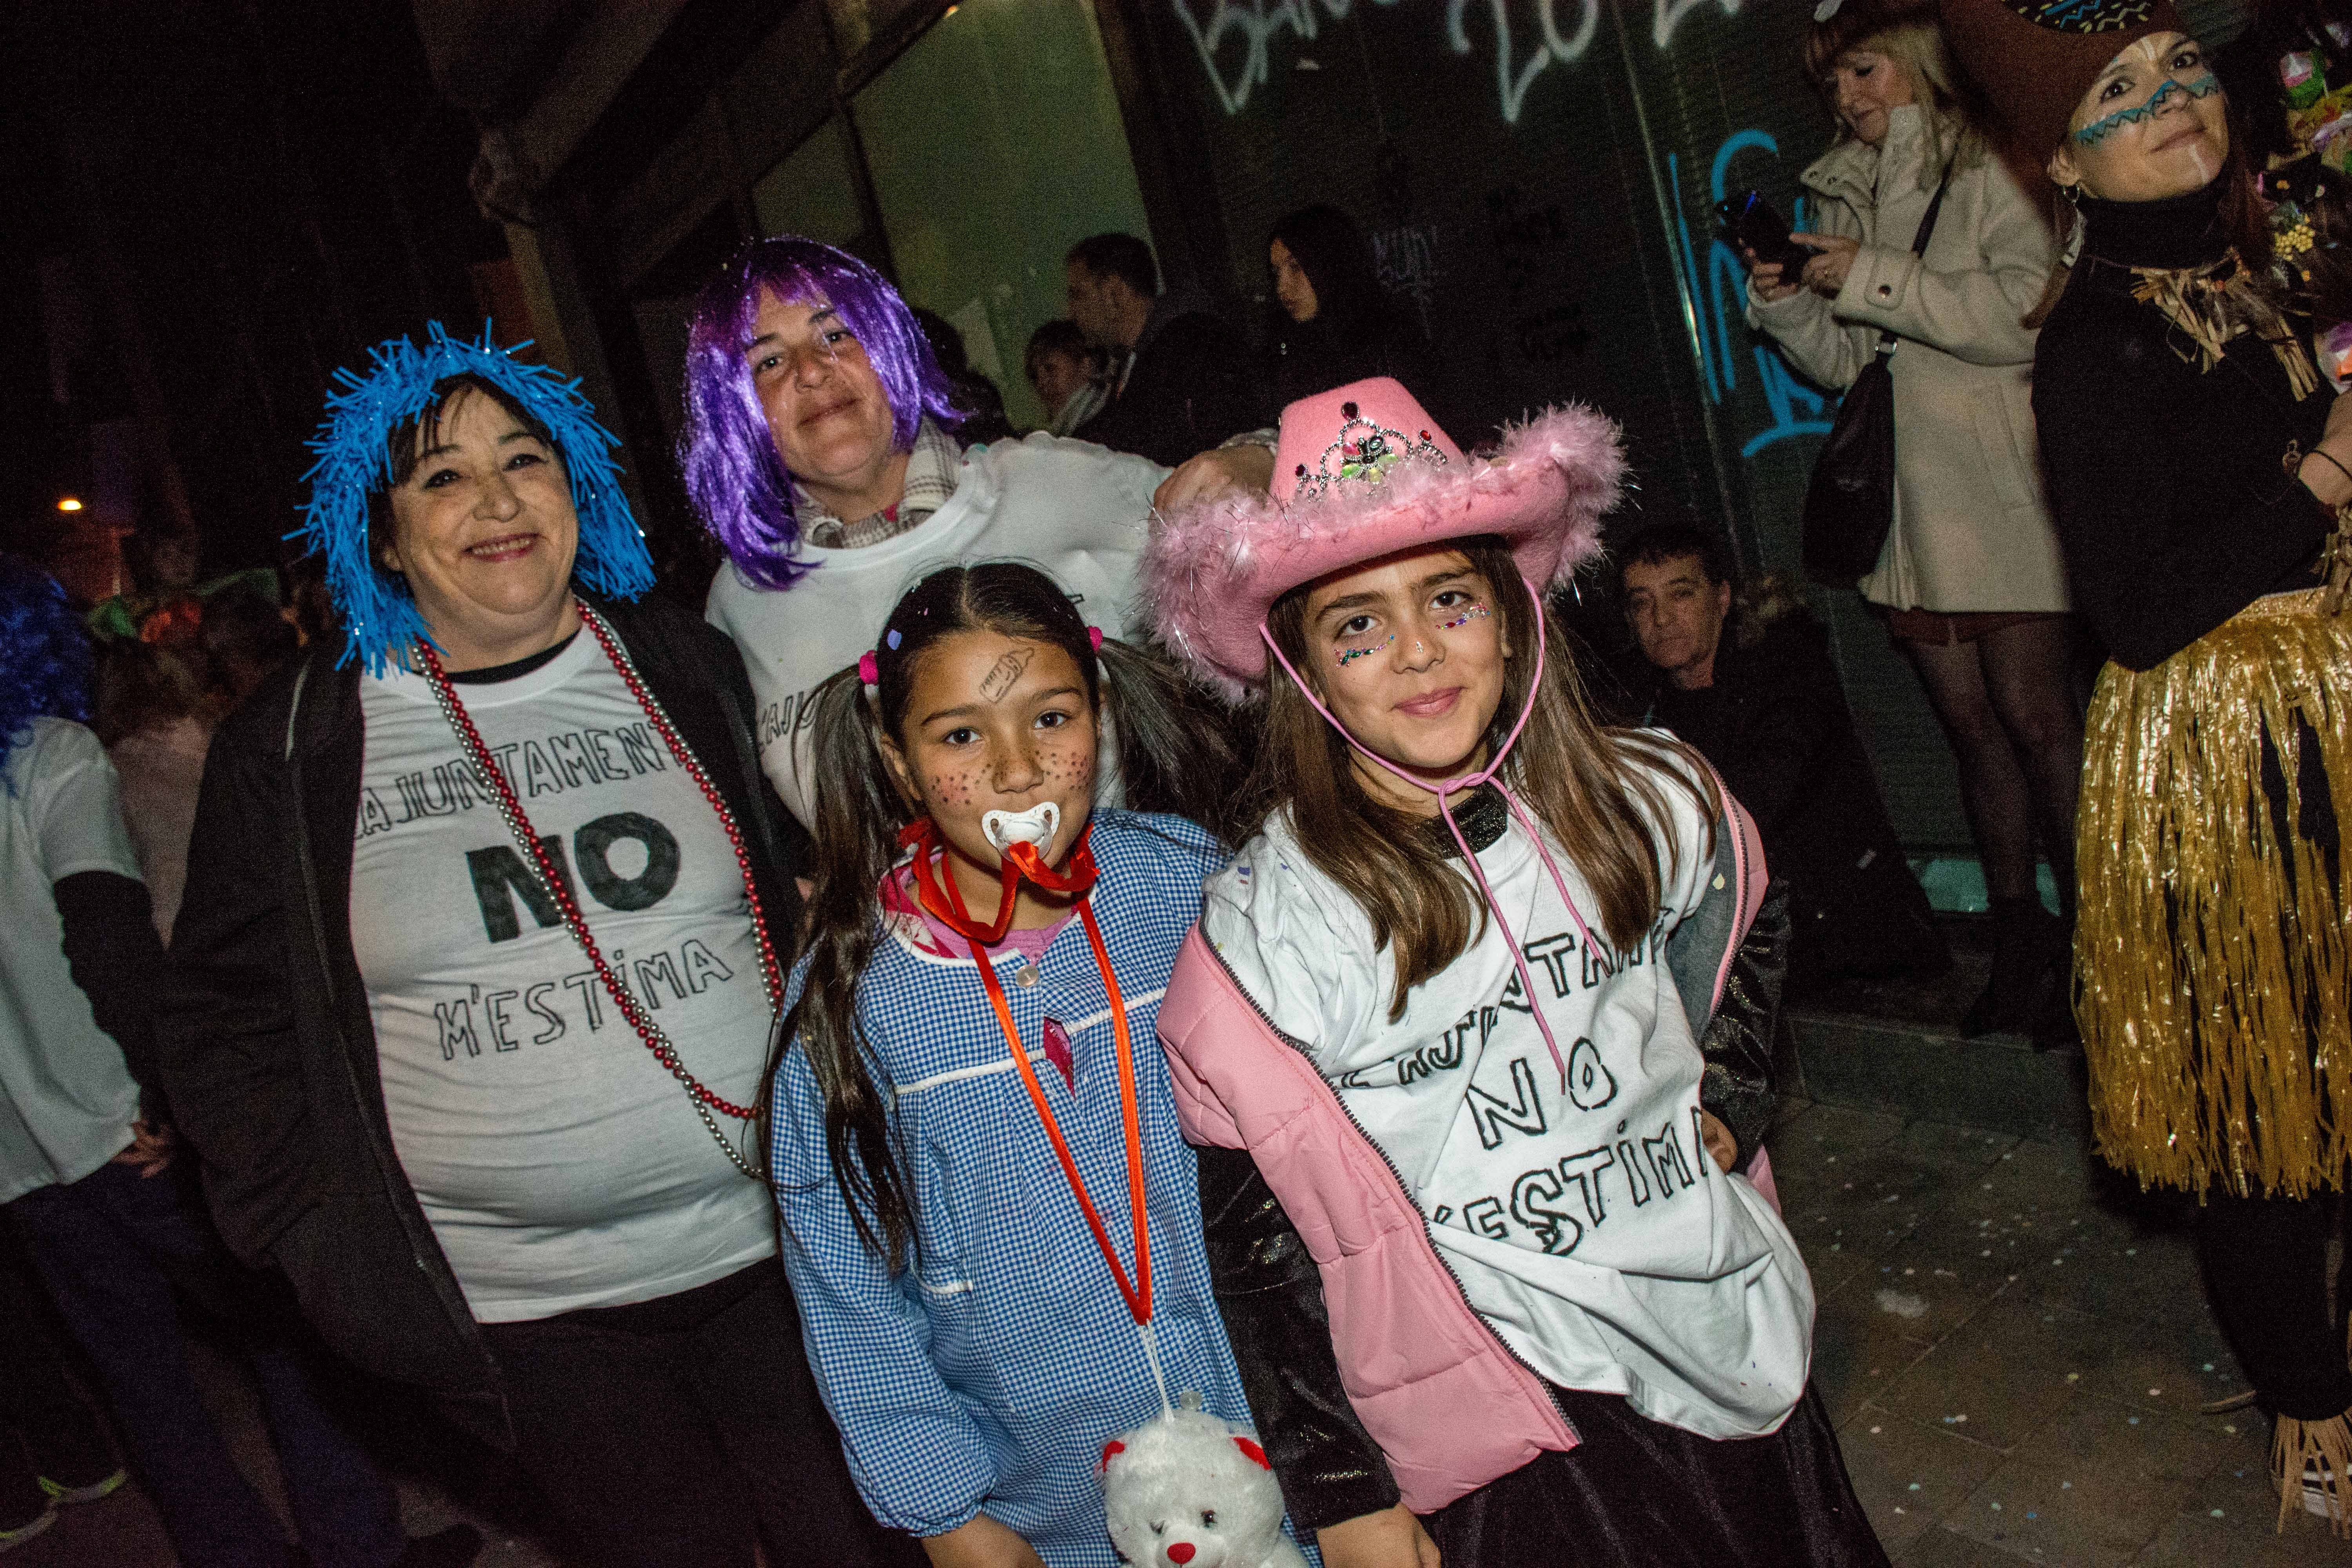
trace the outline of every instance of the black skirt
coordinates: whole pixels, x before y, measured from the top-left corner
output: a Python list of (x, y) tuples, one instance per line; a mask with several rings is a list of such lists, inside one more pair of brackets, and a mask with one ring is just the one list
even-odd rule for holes
[(1825, 1407), (1811, 1386), (1777, 1433), (1754, 1439), (1713, 1440), (1644, 1418), (1617, 1395), (1552, 1390), (1582, 1442), (1571, 1452), (1550, 1452), (1443, 1508), (1423, 1521), (1449, 1568), (1885, 1568), (1889, 1562), (1853, 1493)]

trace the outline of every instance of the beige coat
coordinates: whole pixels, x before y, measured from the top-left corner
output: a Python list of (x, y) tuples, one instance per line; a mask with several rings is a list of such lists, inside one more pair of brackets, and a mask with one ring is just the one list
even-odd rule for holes
[(1807, 289), (1773, 303), (1748, 293), (1748, 322), (1776, 338), (1793, 364), (1824, 385), (1844, 389), (1869, 362), (1883, 329), (1899, 335), (1892, 360), (1896, 429), (1896, 495), (1894, 523), (1874, 571), (1860, 584), (1864, 597), (1882, 605), (1952, 613), (2065, 611), (2071, 606), (2060, 551), (2044, 498), (2030, 394), (2036, 333), (2019, 323), (2040, 300), (2055, 259), (2054, 241), (2029, 199), (1995, 157), (1964, 158), (1954, 173), (1924, 259), (1908, 248), (1936, 186), (1919, 110), (1897, 109), (1880, 148), (1843, 139), (1805, 171), (1801, 181), (1818, 195), (1811, 230), (1859, 238), (1862, 247), (1834, 302)]

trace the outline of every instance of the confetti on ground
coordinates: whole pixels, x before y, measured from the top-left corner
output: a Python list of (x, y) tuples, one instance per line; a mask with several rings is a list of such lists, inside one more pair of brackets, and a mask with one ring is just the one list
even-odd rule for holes
[(1881, 1311), (1908, 1320), (1916, 1320), (1926, 1316), (1929, 1309), (1928, 1303), (1923, 1297), (1885, 1288), (1875, 1293), (1874, 1301)]
[(2215, 1364), (2211, 1363), (2207, 1363), (2202, 1364), (2201, 1370), (2205, 1373), (2210, 1373), (2215, 1372)]
[(2220, 1519), (2224, 1517), (2224, 1510), (2221, 1509), (2217, 1508), (2210, 1510), (2210, 1516), (2216, 1519)]
[(2067, 1382), (2072, 1383), (2079, 1381), (2081, 1374), (2077, 1372), (2071, 1372), (2065, 1375)]
[(2002, 1509), (2002, 1504), (1997, 1500), (1990, 1503), (1991, 1511), (2000, 1511)]
[(1921, 1483), (1915, 1482), (1909, 1484), (1908, 1489), (1914, 1491), (1922, 1490)]
[(2233, 1425), (2225, 1425), (2224, 1431), (2228, 1434), (2233, 1436), (2237, 1434), (2237, 1427)]
[(2127, 1418), (2129, 1425), (2136, 1426), (2140, 1425), (2140, 1418), (2135, 1415)]
[(2062, 1489), (2072, 1489), (2072, 1485), (2071, 1481), (2062, 1481)]
[(1881, 1426), (1874, 1426), (1870, 1430), (1871, 1435), (1880, 1435), (1884, 1429)]

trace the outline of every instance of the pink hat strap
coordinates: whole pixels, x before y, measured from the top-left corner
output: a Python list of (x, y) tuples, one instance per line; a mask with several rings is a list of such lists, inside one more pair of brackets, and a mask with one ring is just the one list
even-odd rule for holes
[(1484, 769), (1432, 785), (1365, 746), (1330, 711), (1298, 674), (1262, 620), (1259, 635), (1304, 697), (1354, 749), (1404, 782), (1437, 795), (1441, 815), (1469, 867), (1487, 908), (1504, 934), (1531, 1013), (1567, 1088), (1568, 1071), (1517, 935), (1492, 892), (1477, 857), (1468, 844), (1448, 804), (1448, 795), (1490, 783), (1535, 845), (1589, 952), (1593, 947), (1593, 938), (1539, 829), (1522, 802), (1499, 777), (1506, 758), (1528, 721), (1539, 695), (1546, 656), (1546, 634), (1541, 593), (1523, 575), (1535, 612), (1538, 644), (1535, 669), (1527, 700), (1516, 723)]

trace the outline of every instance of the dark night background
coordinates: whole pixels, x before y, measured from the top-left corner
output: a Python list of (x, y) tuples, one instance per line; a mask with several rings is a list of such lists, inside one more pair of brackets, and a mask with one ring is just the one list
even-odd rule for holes
[[(366, 345), (437, 314), (459, 321), (482, 313), (477, 267), (501, 264), (507, 247), (466, 193), (475, 128), (435, 91), (413, 13), (402, 0), (346, 0), (334, 5), (111, 1), (13, 5), (0, 28), (0, 545), (50, 559), (80, 597), (104, 594), (112, 566), (103, 533), (136, 524), (201, 534), (206, 570), (276, 563), (299, 503), (304, 449), (332, 368), (361, 357)], [(68, 494), (88, 503), (78, 515), (56, 510)]]

